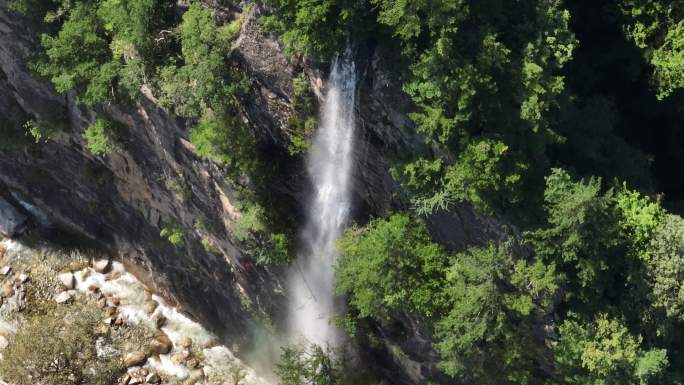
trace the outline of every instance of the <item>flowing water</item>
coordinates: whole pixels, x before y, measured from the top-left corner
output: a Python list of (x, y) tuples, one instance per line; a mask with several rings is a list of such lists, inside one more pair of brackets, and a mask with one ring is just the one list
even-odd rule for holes
[(299, 342), (322, 345), (334, 345), (339, 336), (334, 325), (335, 296), (334, 291), (334, 265), (337, 254), (335, 243), (347, 223), (351, 203), (350, 182), (353, 165), (354, 128), (355, 124), (354, 113), (356, 89), (356, 69), (349, 50), (344, 55), (334, 60), (319, 124), (307, 161), (308, 173), (314, 187), (306, 224), (302, 236), (302, 249), (290, 272), (289, 285), (291, 296), (289, 314), (290, 337)]
[[(171, 340), (173, 347), (169, 353), (150, 357), (143, 367), (153, 370), (176, 383), (192, 378), (197, 374), (182, 363), (173, 361), (172, 356), (183, 350), (181, 341), (185, 337), (190, 337), (195, 350), (201, 353), (203, 367), (200, 372), (211, 379), (220, 378), (220, 382), (213, 381), (201, 383), (223, 383), (229, 379), (224, 378), (239, 369), (245, 377), (239, 384), (250, 385), (267, 385), (272, 384), (254, 370), (246, 365), (225, 346), (218, 343), (219, 339), (215, 335), (168, 303), (161, 297), (155, 294), (132, 274), (126, 270), (122, 263), (112, 261), (110, 274), (97, 273), (91, 266), (74, 272), (75, 287), (71, 294), (81, 293), (85, 297), (92, 295), (91, 287), (95, 286), (106, 297), (119, 299), (118, 311), (127, 324), (143, 326), (150, 330), (156, 330), (156, 317), (162, 315), (167, 320), (160, 330)], [(0, 245), (5, 251), (4, 260), (16, 264), (20, 261), (55, 252), (50, 249), (33, 249), (13, 240), (2, 240)], [(5, 306), (0, 309), (0, 335), (10, 335), (17, 331), (18, 321), (4, 314)], [(98, 355), (107, 353), (110, 348), (102, 348), (101, 339), (96, 340)]]

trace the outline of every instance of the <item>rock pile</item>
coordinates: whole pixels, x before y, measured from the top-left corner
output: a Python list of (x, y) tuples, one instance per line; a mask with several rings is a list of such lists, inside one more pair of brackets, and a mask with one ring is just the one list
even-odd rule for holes
[[(9, 241), (9, 254), (0, 253), (0, 317), (13, 312), (18, 320), (23, 318), (21, 310), (33, 304), (34, 289), (39, 289), (41, 300), (59, 307), (69, 304), (69, 308), (78, 308), (79, 304), (95, 304), (100, 310), (102, 318), (95, 327), (94, 343), (99, 357), (104, 357), (110, 354), (120, 355), (125, 372), (118, 380), (117, 385), (142, 385), (146, 384), (163, 385), (215, 385), (225, 383), (225, 368), (240, 367), (247, 375), (240, 385), (261, 385), (266, 383), (234, 357), (226, 347), (218, 345), (215, 336), (187, 317), (183, 312), (155, 294), (131, 274), (125, 271), (122, 264), (105, 259), (69, 261), (65, 269), (62, 261), (39, 269), (34, 268), (45, 261), (46, 255), (42, 250), (38, 253), (31, 251), (25, 254), (15, 241)], [(0, 354), (11, 342), (11, 335), (21, 328), (21, 321), (3, 330), (4, 319), (0, 319)], [(4, 250), (5, 241), (0, 241), (0, 251)], [(29, 293), (30, 301), (25, 300)]]

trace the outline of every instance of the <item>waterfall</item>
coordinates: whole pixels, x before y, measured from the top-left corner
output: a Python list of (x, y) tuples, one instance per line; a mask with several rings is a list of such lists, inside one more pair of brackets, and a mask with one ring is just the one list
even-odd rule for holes
[(339, 336), (334, 324), (335, 297), (334, 292), (334, 265), (337, 254), (335, 242), (342, 233), (347, 222), (351, 204), (350, 191), (350, 182), (353, 165), (352, 152), (354, 144), (354, 113), (356, 89), (356, 71), (350, 49), (344, 55), (333, 60), (331, 72), (318, 130), (315, 134), (307, 161), (307, 169), (314, 188), (307, 216), (307, 221), (302, 234), (302, 247), (289, 275), (289, 290), (291, 297), (289, 307), (289, 334), (298, 342), (322, 345), (334, 345)]

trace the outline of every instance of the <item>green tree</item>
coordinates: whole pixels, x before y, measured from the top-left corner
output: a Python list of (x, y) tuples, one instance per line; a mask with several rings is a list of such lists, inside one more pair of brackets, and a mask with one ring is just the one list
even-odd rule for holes
[(81, 101), (87, 104), (91, 104), (112, 98), (112, 90), (119, 68), (119, 64), (112, 61), (112, 55), (101, 22), (97, 15), (97, 9), (87, 2), (78, 2), (68, 10), (68, 17), (55, 37), (47, 34), (42, 35), (42, 44), (45, 49), (45, 58), (36, 62), (36, 69), (40, 74), (49, 78), (58, 92), (62, 93), (72, 90), (78, 91)]
[[(512, 155), (509, 147), (499, 141), (485, 139), (470, 142), (460, 155), (456, 163), (444, 168), (443, 175), (440, 180), (441, 186), (438, 193), (415, 199), (415, 204), (419, 213), (426, 214), (432, 213), (436, 209), (450, 209), (453, 203), (459, 201), (469, 201), (479, 210), (485, 213), (491, 214), (511, 207), (521, 200), (519, 189), (523, 173), (529, 167), (518, 160)], [(427, 170), (419, 172), (425, 175), (436, 169), (437, 163), (430, 163), (423, 160), (419, 160), (404, 172), (413, 172), (422, 166), (428, 166)]]
[(235, 222), (232, 228), (233, 236), (246, 247), (246, 251), (254, 257), (259, 264), (284, 264), (290, 261), (291, 253), (291, 245), (289, 239), (286, 234), (273, 232), (271, 224), (264, 208), (256, 203), (253, 202), (243, 205), (240, 216)]
[(169, 11), (172, 10), (173, 2), (166, 0), (102, 0), (98, 6), (97, 12), (103, 23), (104, 29), (116, 40), (124, 40), (133, 45), (139, 55), (150, 55), (154, 53), (156, 45), (154, 41), (157, 37), (157, 32), (169, 23), (171, 15)]
[(114, 58), (119, 64), (117, 85), (123, 89), (131, 99), (136, 99), (139, 95), (141, 86), (146, 80), (150, 72), (154, 71), (153, 65), (160, 57), (164, 57), (164, 50), (168, 45), (164, 35), (159, 36), (159, 31), (172, 22), (172, 16), (173, 2), (168, 0), (105, 0), (99, 4), (97, 12), (104, 29), (111, 40), (110, 47)]
[(255, 139), (252, 133), (239, 117), (234, 117), (228, 114), (216, 117), (206, 117), (190, 130), (190, 140), (200, 156), (226, 166), (232, 170), (247, 173), (253, 170), (255, 159)]
[(667, 316), (679, 322), (684, 322), (684, 219), (675, 215), (668, 215), (662, 223), (656, 229), (647, 247), (645, 255), (647, 259), (647, 264), (649, 279), (652, 290), (652, 299), (655, 307), (664, 310)]
[(95, 3), (81, 0), (72, 2), (60, 1), (60, 6), (55, 10), (44, 15), (46, 22), (53, 22), (58, 31), (55, 35), (47, 33), (42, 35), (42, 44), (45, 49), (45, 56), (35, 63), (36, 71), (51, 80), (58, 92), (77, 91), (80, 100), (87, 104), (112, 100), (118, 97), (134, 101), (139, 95), (139, 90), (147, 76), (146, 65), (154, 61), (161, 54), (160, 45), (155, 43), (155, 33), (165, 24), (170, 22), (170, 13), (172, 2), (165, 0), (144, 0), (140, 1), (110, 0)]
[(615, 195), (615, 204), (619, 215), (618, 224), (623, 237), (631, 243), (630, 248), (636, 253), (642, 253), (647, 244), (652, 237), (655, 230), (665, 218), (666, 213), (657, 201), (653, 201), (648, 198), (641, 195), (637, 192), (628, 190), (624, 183)]
[(353, 228), (347, 231), (340, 242), (341, 255), (339, 259), (336, 276), (337, 289), (340, 294), (348, 294), (350, 303), (357, 309), (361, 317), (370, 317), (383, 321), (400, 312), (411, 312), (427, 318), (434, 317), (444, 305), (445, 299), (441, 293), (445, 270), (449, 262), (449, 257), (442, 247), (431, 241), (424, 224), (419, 220), (404, 214), (396, 214), (386, 219), (376, 219), (365, 228)]
[(483, 384), (526, 383), (535, 383), (533, 372), (541, 365), (538, 361), (543, 355), (543, 345), (533, 336), (534, 329), (542, 326), (536, 318), (536, 314), (544, 314), (549, 311), (552, 298), (558, 288), (558, 278), (553, 265), (546, 266), (541, 261), (529, 262), (514, 258), (509, 245), (491, 245), (481, 248), (472, 248), (455, 256), (453, 265), (448, 270), (443, 294), (448, 300), (448, 312), (436, 323), (437, 349), (442, 357), (440, 365), (449, 374), (455, 376), (474, 377)]
[(650, 63), (652, 67), (652, 80), (656, 87), (658, 99), (663, 99), (684, 86), (684, 20), (684, 5), (676, 1), (646, 0), (621, 0), (620, 6), (627, 19), (624, 27), (627, 37), (633, 41), (638, 48), (642, 49), (645, 57)]
[[(431, 141), (457, 154), (459, 159), (453, 173), (445, 175), (447, 185), (452, 179), (467, 181), (467, 176), (479, 176), (482, 171), (473, 150), (480, 149), (486, 144), (499, 163), (491, 160), (488, 173), (476, 179), (477, 187), (457, 186), (460, 190), (470, 189), (466, 196), (488, 211), (494, 208), (501, 212), (501, 198), (510, 197), (505, 208), (519, 203), (530, 176), (540, 175), (546, 164), (542, 159), (547, 145), (562, 140), (551, 128), (553, 115), (558, 106), (558, 99), (564, 88), (564, 78), (559, 72), (570, 59), (577, 42), (569, 28), (570, 15), (557, 0), (544, 0), (519, 3), (504, 1), (477, 2), (462, 0), (453, 0), (440, 2), (373, 0), (380, 10), (378, 21), (390, 27), (401, 46), (408, 65), (404, 78), (404, 88), (418, 108), (411, 116), (419, 130)], [(443, 190), (428, 191), (427, 202), (441, 202), (450, 195)]]
[(333, 356), (332, 352), (325, 349), (317, 345), (313, 345), (307, 348), (297, 347), (284, 347), (281, 354), (280, 361), (277, 365), (276, 372), (280, 379), (280, 385), (341, 385), (343, 376), (340, 372), (340, 365)]
[(370, 12), (365, 0), (313, 0), (309, 1), (291, 0), (264, 0), (265, 4), (270, 7), (272, 13), (261, 20), (266, 29), (280, 34), (286, 50), (289, 54), (302, 53), (321, 59), (328, 59), (333, 53), (341, 51), (347, 39), (353, 37), (361, 31)]
[(602, 193), (600, 178), (591, 178), (574, 182), (568, 173), (560, 169), (554, 169), (546, 179), (546, 188), (544, 194), (544, 207), (547, 214), (548, 225), (529, 234), (537, 255), (548, 263), (556, 263), (568, 276), (572, 286), (571, 293), (578, 293), (585, 301), (591, 301), (592, 296), (605, 290), (612, 285), (614, 270), (609, 269), (620, 260), (621, 237), (619, 233), (618, 218), (613, 203), (613, 190)]
[(179, 28), (182, 53), (182, 63), (179, 67), (173, 64), (163, 68), (160, 72), (162, 97), (161, 101), (168, 106), (174, 106), (179, 114), (183, 116), (194, 117), (204, 116), (209, 112), (218, 115), (229, 113), (234, 115), (237, 104), (237, 95), (247, 89), (248, 83), (238, 70), (227, 64), (225, 60), (224, 43), (213, 15), (211, 11), (198, 2), (193, 2), (187, 12), (183, 13), (183, 18)]
[(668, 364), (667, 350), (662, 349), (643, 350), (642, 345), (642, 338), (633, 336), (626, 327), (619, 320), (609, 317), (605, 314), (600, 314), (591, 324), (583, 324), (576, 315), (570, 314), (560, 327), (560, 341), (555, 349), (556, 360), (564, 383), (582, 385), (663, 384), (668, 382), (663, 381)]

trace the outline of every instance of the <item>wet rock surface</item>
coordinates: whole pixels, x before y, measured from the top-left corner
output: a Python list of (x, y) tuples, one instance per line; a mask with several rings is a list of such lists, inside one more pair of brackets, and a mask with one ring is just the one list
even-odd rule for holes
[(13, 237), (23, 230), (28, 218), (20, 212), (4, 198), (0, 197), (0, 235), (8, 237)]
[(126, 354), (124, 358), (124, 365), (127, 367), (141, 366), (142, 365), (146, 362), (147, 358), (147, 354), (141, 351), (134, 351), (136, 352), (131, 352)]
[[(238, 367), (246, 373), (244, 385), (266, 385), (265, 381), (233, 355), (226, 347), (215, 343), (217, 337), (159, 297), (117, 262), (110, 264), (111, 273), (99, 273), (92, 267), (87, 266), (68, 273), (74, 280), (72, 290), (65, 290), (62, 280), (67, 273), (58, 271), (68, 259), (62, 259), (62, 254), (51, 249), (32, 249), (14, 241), (0, 241), (0, 248), (5, 251), (0, 263), (11, 263), (21, 272), (4, 278), (12, 287), (11, 296), (3, 296), (0, 308), (0, 353), (12, 343), (11, 336), (23, 327), (36, 303), (26, 301), (26, 290), (50, 291), (58, 298), (69, 298), (65, 301), (57, 300), (57, 306), (74, 311), (103, 299), (111, 305), (100, 309), (102, 320), (96, 328), (94, 344), (100, 358), (119, 353), (125, 373), (119, 378), (118, 384), (168, 384), (193, 383), (211, 385), (223, 383), (220, 374), (225, 372), (227, 367)], [(154, 314), (164, 314), (169, 323), (160, 329), (153, 320)], [(149, 302), (157, 303), (150, 315), (144, 310)], [(47, 265), (44, 258), (49, 255)]]

